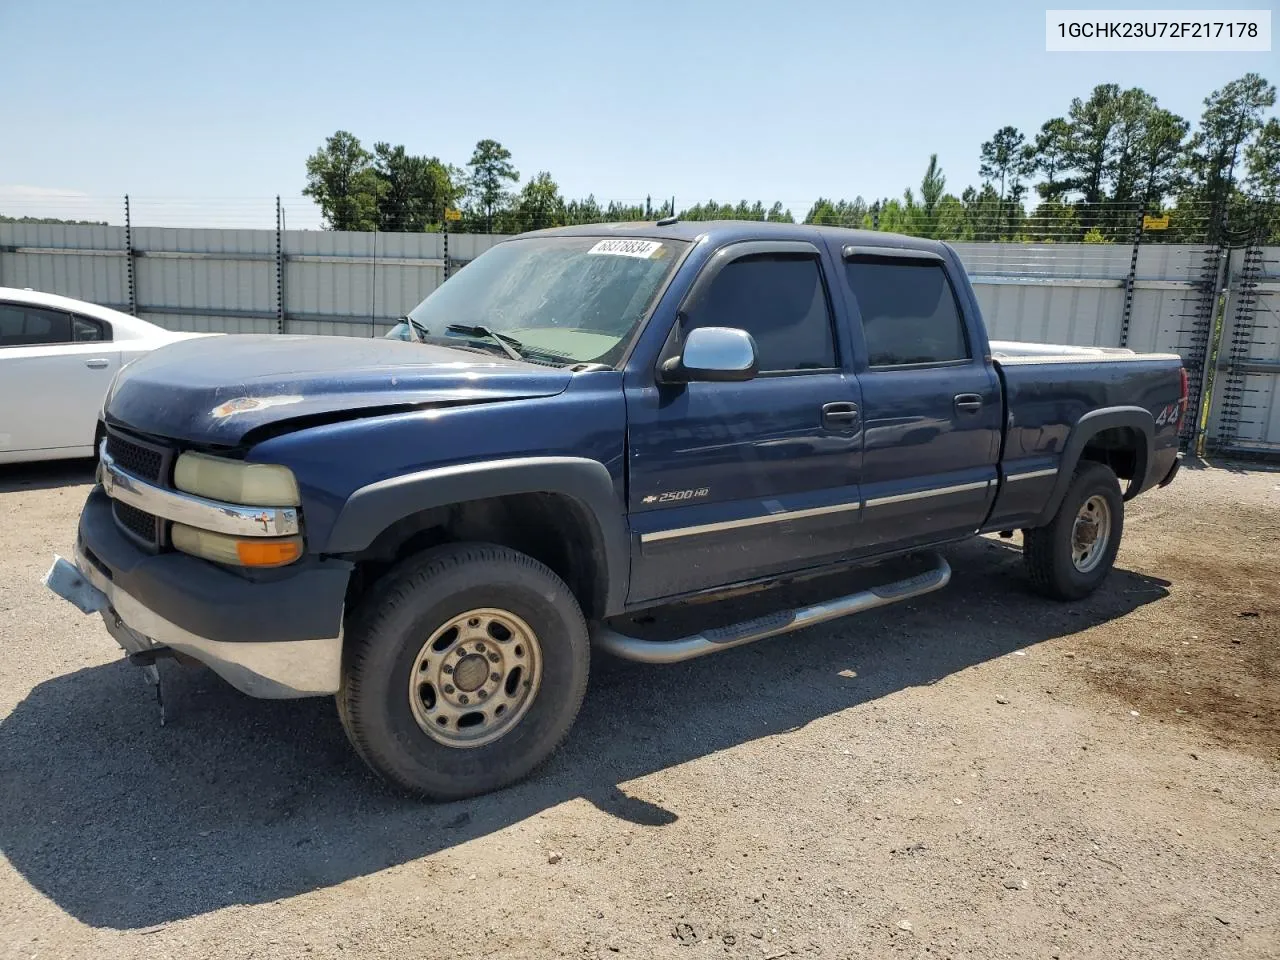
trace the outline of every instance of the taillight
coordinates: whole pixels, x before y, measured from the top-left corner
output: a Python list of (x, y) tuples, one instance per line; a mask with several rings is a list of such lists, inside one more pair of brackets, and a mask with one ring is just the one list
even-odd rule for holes
[(1180, 420), (1184, 418), (1186, 413), (1189, 401), (1189, 377), (1186, 368), (1180, 368), (1180, 398), (1179, 403), (1181, 416)]

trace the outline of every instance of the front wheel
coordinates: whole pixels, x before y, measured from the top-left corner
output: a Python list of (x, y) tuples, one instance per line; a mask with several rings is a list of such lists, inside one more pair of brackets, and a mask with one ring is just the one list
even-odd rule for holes
[(1113, 567), (1122, 536), (1124, 503), (1116, 474), (1104, 464), (1086, 460), (1077, 467), (1062, 502), (1052, 520), (1045, 526), (1024, 531), (1024, 558), (1033, 586), (1040, 592), (1060, 600), (1082, 599), (1095, 591), (1107, 577)]
[(366, 763), (387, 780), (430, 799), (451, 800), (496, 790), (525, 777), (554, 751), (568, 733), (585, 695), (590, 653), (586, 626), (578, 603), (562, 580), (544, 565), (516, 551), (494, 545), (464, 544), (438, 549), (406, 562), (383, 580), (354, 615), (337, 707), (349, 740)]

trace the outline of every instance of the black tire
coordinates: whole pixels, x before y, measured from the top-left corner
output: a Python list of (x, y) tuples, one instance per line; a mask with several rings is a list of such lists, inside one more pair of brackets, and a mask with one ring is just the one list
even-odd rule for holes
[[(1113, 567), (1123, 533), (1124, 503), (1116, 475), (1107, 465), (1086, 460), (1077, 466), (1062, 502), (1052, 520), (1046, 526), (1024, 530), (1023, 556), (1033, 586), (1038, 592), (1060, 600), (1078, 600), (1092, 594), (1106, 579)], [(1087, 571), (1078, 570), (1073, 558), (1073, 542), (1076, 518), (1082, 507), (1094, 496), (1102, 497), (1109, 511), (1110, 527), (1107, 540), (1095, 565)]]
[[(361, 758), (382, 777), (407, 790), (433, 800), (461, 799), (502, 788), (527, 776), (554, 752), (570, 731), (586, 692), (590, 655), (587, 627), (578, 603), (566, 584), (545, 565), (517, 551), (489, 544), (457, 544), (435, 549), (404, 562), (381, 580), (353, 616), (346, 637), (343, 677), (337, 699), (339, 715), (350, 741)], [(428, 639), (452, 619), (482, 608), (496, 608), (518, 617), (533, 631), (540, 654), (540, 681), (521, 717), (497, 739), (479, 746), (456, 746), (438, 741), (414, 717), (419, 708), (411, 702), (410, 678)]]

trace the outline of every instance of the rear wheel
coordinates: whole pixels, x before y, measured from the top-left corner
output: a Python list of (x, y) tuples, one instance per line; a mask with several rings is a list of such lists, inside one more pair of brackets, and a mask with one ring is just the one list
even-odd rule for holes
[(1088, 596), (1100, 586), (1112, 569), (1122, 536), (1124, 504), (1117, 477), (1107, 465), (1087, 461), (1080, 464), (1053, 519), (1045, 526), (1024, 531), (1024, 558), (1032, 583), (1038, 591), (1058, 599), (1075, 600)]
[(549, 568), (525, 555), (497, 545), (469, 544), (437, 549), (405, 563), (382, 581), (353, 618), (338, 705), (343, 725), (358, 754), (380, 775), (404, 788), (433, 799), (457, 799), (501, 788), (526, 776), (554, 751), (570, 730), (586, 690), (590, 645), (582, 612), (567, 586)]

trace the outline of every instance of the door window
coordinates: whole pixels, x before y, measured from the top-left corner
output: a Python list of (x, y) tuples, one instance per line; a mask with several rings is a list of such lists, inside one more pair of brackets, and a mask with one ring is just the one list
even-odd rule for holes
[(846, 262), (846, 275), (859, 309), (870, 367), (948, 363), (967, 360), (971, 356), (962, 317), (950, 282), (941, 263), (880, 259), (853, 259)]
[(15, 304), (0, 304), (0, 347), (41, 345), (67, 343), (72, 340), (70, 317), (65, 313)]
[(688, 318), (685, 330), (711, 325), (745, 329), (756, 341), (760, 373), (834, 368), (837, 364), (829, 301), (817, 258), (801, 254), (762, 254), (742, 257), (727, 264), (715, 277), (705, 296), (696, 304)]
[(95, 342), (111, 339), (106, 334), (103, 322), (95, 319), (74, 315), (71, 318), (73, 338), (75, 342)]

